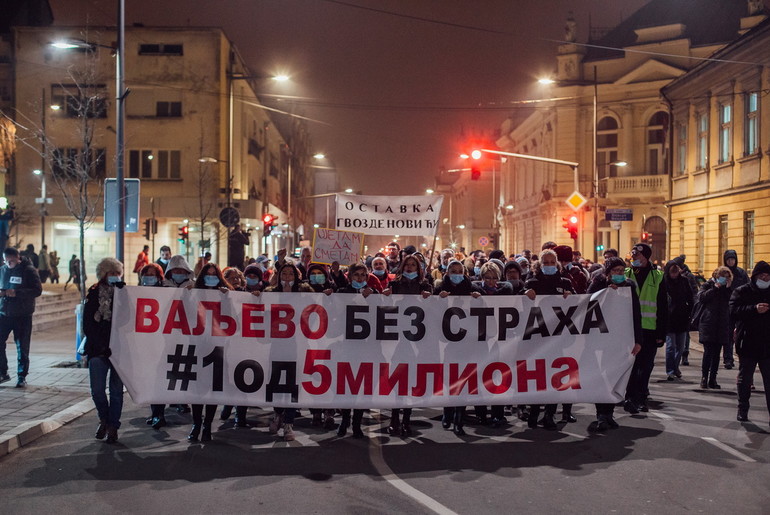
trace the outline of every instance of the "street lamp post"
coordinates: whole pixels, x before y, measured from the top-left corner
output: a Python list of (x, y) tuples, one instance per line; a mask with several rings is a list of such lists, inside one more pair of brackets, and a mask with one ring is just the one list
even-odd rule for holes
[(43, 169), (34, 169), (33, 174), (41, 177), (41, 197), (35, 199), (35, 203), (41, 204), (40, 210), (41, 220), (41, 247), (45, 245), (45, 221), (47, 214), (47, 209), (46, 205), (51, 203), (52, 199), (47, 197), (46, 180), (46, 175)]

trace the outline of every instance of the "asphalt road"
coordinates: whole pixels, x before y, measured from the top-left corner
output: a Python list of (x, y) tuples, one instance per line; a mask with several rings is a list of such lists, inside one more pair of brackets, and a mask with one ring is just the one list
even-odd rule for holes
[(561, 431), (531, 430), (512, 416), (504, 429), (467, 425), (468, 436), (461, 438), (441, 429), (439, 410), (415, 410), (412, 439), (391, 438), (384, 431), (387, 412), (372, 411), (365, 419), (367, 439), (358, 440), (311, 427), (307, 409), (296, 423), (297, 441), (288, 443), (267, 433), (268, 411), (251, 409), (248, 417), (257, 427), (232, 430), (232, 419), (215, 433), (213, 443), (189, 445), (185, 439), (190, 424), (187, 416), (166, 410), (170, 426), (156, 432), (144, 424), (150, 409), (132, 404), (127, 394), (119, 444), (111, 445), (93, 439), (95, 411), (0, 460), (1, 511), (5, 513), (237, 513), (499, 513), (525, 510), (535, 513), (769, 513), (770, 505), (770, 433), (762, 392), (756, 392), (748, 424), (736, 422), (735, 370), (720, 373), (721, 391), (700, 391), (696, 367), (683, 368), (685, 381), (661, 381), (662, 366), (653, 373), (651, 413), (630, 416), (616, 408), (620, 429), (596, 436), (585, 431), (593, 416), (593, 406), (576, 405), (577, 424), (560, 425)]

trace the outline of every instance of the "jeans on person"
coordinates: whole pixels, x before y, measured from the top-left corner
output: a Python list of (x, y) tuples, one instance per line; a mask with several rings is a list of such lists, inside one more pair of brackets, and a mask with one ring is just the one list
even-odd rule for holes
[(681, 362), (682, 354), (686, 345), (687, 332), (673, 332), (667, 333), (666, 340), (666, 371), (668, 375), (680, 375), (679, 367)]
[(29, 370), (29, 357), (32, 328), (32, 315), (24, 315), (22, 316), (0, 316), (0, 375), (4, 375), (8, 373), (8, 364), (5, 350), (7, 337), (13, 332), (17, 350), (18, 365), (17, 370), (18, 379), (21, 380), (25, 379)]
[[(120, 418), (122, 413), (123, 399), (123, 383), (113, 366), (108, 358), (104, 357), (91, 357), (88, 362), (90, 382), (91, 394), (93, 400), (100, 420), (105, 420), (108, 426), (118, 429), (120, 426)], [(106, 389), (109, 384), (109, 401), (106, 393)]]
[(739, 366), (739, 370), (737, 378), (738, 402), (738, 409), (747, 412), (750, 405), (749, 401), (751, 394), (751, 387), (753, 383), (754, 373), (758, 365), (762, 377), (766, 403), (769, 414), (770, 412), (770, 358), (758, 359), (754, 359), (744, 356), (740, 356)]

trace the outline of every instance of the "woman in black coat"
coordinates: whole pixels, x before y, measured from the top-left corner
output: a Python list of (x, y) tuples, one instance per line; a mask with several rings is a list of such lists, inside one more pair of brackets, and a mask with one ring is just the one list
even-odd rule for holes
[[(425, 277), (420, 260), (412, 254), (405, 256), (402, 260), (396, 273), (395, 279), (389, 283), (388, 287), (382, 293), (387, 296), (391, 294), (405, 294), (420, 295), (424, 298), (432, 296), (433, 288), (430, 283)], [(391, 435), (411, 436), (412, 432), (410, 423), (412, 410), (411, 408), (403, 408), (403, 417), (400, 421), (401, 409), (393, 409), (391, 412), (391, 422), (387, 432)]]
[(729, 301), (732, 293), (732, 273), (728, 267), (722, 266), (714, 271), (711, 278), (701, 286), (698, 298), (698, 302), (702, 305), (702, 312), (698, 328), (699, 332), (699, 342), (705, 347), (702, 362), (702, 376), (700, 387), (704, 388), (720, 389), (721, 387), (716, 380), (722, 348), (727, 344), (732, 335), (730, 329)]
[(672, 381), (682, 376), (680, 366), (689, 330), (690, 318), (693, 305), (693, 292), (688, 279), (684, 276), (678, 263), (672, 260), (666, 263), (664, 270), (664, 280), (668, 297), (668, 308), (666, 346), (666, 362), (667, 380)]

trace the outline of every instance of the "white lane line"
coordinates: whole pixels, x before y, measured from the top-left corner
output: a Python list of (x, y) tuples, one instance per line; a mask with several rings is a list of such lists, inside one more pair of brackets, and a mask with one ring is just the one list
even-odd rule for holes
[(756, 462), (756, 460), (725, 444), (719, 441), (712, 437), (701, 437), (701, 439), (730, 454), (746, 462)]
[(561, 431), (561, 433), (572, 437), (580, 440), (584, 440), (588, 438), (588, 436), (586, 435), (581, 435), (574, 433), (563, 431)]
[(442, 515), (458, 515), (458, 514), (429, 496), (418, 490), (399, 478), (387, 464), (382, 453), (382, 447), (378, 438), (369, 438), (369, 453), (370, 459), (373, 465), (382, 478), (399, 491), (418, 502), (433, 512)]
[(665, 413), (663, 413), (659, 411), (653, 411), (650, 413), (657, 417), (666, 420), (671, 420), (674, 418), (673, 417)]

